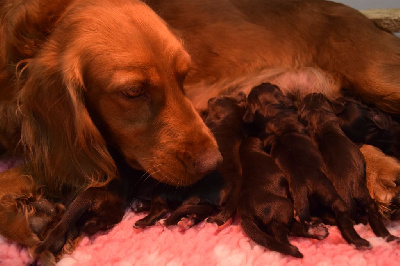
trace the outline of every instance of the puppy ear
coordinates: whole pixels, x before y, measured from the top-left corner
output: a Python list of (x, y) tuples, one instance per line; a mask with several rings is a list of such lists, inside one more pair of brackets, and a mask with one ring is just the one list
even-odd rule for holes
[[(95, 186), (105, 185), (116, 176), (116, 167), (107, 149), (106, 142), (92, 121), (83, 101), (83, 93), (84, 87), (78, 62), (68, 62), (75, 68), (63, 69), (57, 60), (55, 52), (40, 54), (27, 65), (27, 79), (21, 90), (19, 97), (20, 107), (22, 114), (22, 127), (21, 140), (32, 162), (34, 173), (46, 186), (50, 192), (59, 193), (53, 196), (67, 196), (90, 185)], [(60, 195), (64, 192), (68, 195)]]

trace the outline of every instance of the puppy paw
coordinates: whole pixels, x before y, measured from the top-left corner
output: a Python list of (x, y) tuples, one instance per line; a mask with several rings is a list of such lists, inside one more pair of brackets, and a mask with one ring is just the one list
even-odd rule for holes
[(388, 235), (390, 236), (386, 237), (386, 242), (390, 242), (395, 241), (398, 243), (400, 242), (400, 238), (396, 236), (392, 235)]
[(222, 226), (227, 223), (227, 221), (231, 219), (233, 217), (234, 211), (237, 209), (228, 208), (224, 208), (221, 212), (214, 216), (209, 217), (207, 220), (207, 222), (211, 223), (215, 223), (219, 226)]
[(204, 220), (202, 216), (199, 217), (197, 214), (191, 214), (184, 217), (183, 217), (177, 222), (178, 228), (179, 226), (179, 231), (185, 231), (196, 225), (202, 221)]
[(299, 251), (297, 247), (295, 247), (295, 251), (294, 249), (292, 256), (296, 258), (303, 258), (303, 254)]
[(373, 247), (371, 245), (367, 240), (363, 239), (357, 239), (359, 240), (355, 240), (353, 244), (355, 245), (356, 249), (361, 250), (369, 250)]
[(154, 225), (153, 224), (145, 219), (146, 217), (144, 218), (139, 220), (134, 223), (133, 227), (137, 229), (142, 229), (147, 227), (148, 226)]
[(316, 239), (321, 240), (327, 237), (329, 234), (328, 228), (321, 224), (311, 225), (311, 224), (307, 226), (307, 233), (309, 237)]
[(219, 226), (221, 226), (225, 224), (226, 220), (225, 218), (221, 217), (218, 215), (216, 216), (215, 216), (207, 218), (207, 222), (210, 223), (215, 223)]

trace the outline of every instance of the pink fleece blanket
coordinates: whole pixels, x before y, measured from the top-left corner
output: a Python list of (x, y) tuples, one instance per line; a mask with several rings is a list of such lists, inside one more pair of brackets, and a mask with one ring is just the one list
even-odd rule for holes
[[(359, 225), (355, 227), (359, 234), (370, 242), (373, 247), (371, 250), (357, 250), (352, 246), (347, 244), (336, 227), (329, 227), (329, 236), (321, 241), (302, 238), (291, 238), (292, 244), (296, 245), (304, 255), (304, 259), (297, 259), (267, 250), (257, 245), (245, 236), (237, 220), (219, 232), (216, 225), (203, 222), (185, 231), (181, 230), (176, 226), (166, 228), (160, 224), (143, 230), (137, 230), (132, 227), (135, 221), (145, 216), (127, 211), (122, 221), (108, 232), (99, 234), (89, 238), (85, 236), (72, 254), (63, 256), (57, 265), (116, 265), (120, 266), (131, 265), (167, 265), (171, 266), (184, 265), (198, 266), (211, 265), (227, 265), (231, 266), (240, 265), (316, 265), (320, 266), (343, 265), (359, 266), (374, 265), (400, 265), (400, 243), (388, 243), (374, 235), (369, 226)], [(29, 258), (26, 249), (8, 241), (0, 236), (0, 265), (15, 266), (28, 264), (33, 261)], [(395, 235), (400, 236), (400, 221), (387, 223), (390, 232)], [(11, 167), (15, 161), (0, 162), (0, 171)]]

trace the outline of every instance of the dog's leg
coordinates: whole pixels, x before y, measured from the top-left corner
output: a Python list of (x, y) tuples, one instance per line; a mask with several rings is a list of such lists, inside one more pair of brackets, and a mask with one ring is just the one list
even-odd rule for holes
[[(295, 191), (290, 191), (291, 197), (292, 195), (293, 201), (294, 209), (301, 222), (309, 221), (311, 220), (310, 207), (309, 205), (308, 192), (306, 187), (301, 187), (303, 188), (298, 189)], [(294, 186), (297, 187), (299, 186)]]
[(288, 226), (282, 223), (275, 220), (272, 220), (267, 226), (268, 230), (271, 234), (273, 238), (280, 242), (284, 244), (291, 245), (288, 238), (289, 233), (289, 229)]
[(176, 224), (180, 221), (182, 217), (187, 216), (192, 216), (193, 225), (203, 220), (207, 217), (211, 215), (216, 211), (216, 207), (212, 205), (208, 204), (201, 203), (201, 199), (198, 197), (191, 197), (186, 200), (175, 210), (172, 213), (166, 220), (165, 223), (167, 226)]
[(354, 224), (351, 218), (348, 208), (342, 199), (340, 198), (332, 184), (328, 179), (321, 179), (319, 185), (326, 189), (321, 189), (315, 188), (314, 191), (316, 191), (317, 197), (322, 201), (323, 205), (330, 207), (334, 213), (336, 218), (336, 223), (343, 237), (348, 243), (353, 244), (358, 248), (371, 248), (370, 243), (366, 240), (360, 237), (354, 228)]
[[(98, 209), (102, 207), (97, 206), (100, 200), (107, 200), (110, 202), (112, 201), (109, 194), (110, 192), (102, 188), (98, 188), (94, 187), (86, 190), (77, 196), (69, 205), (67, 209), (58, 223), (49, 233), (46, 237), (44, 241), (40, 244), (36, 250), (36, 253), (39, 253), (48, 250), (52, 251), (53, 253), (57, 253), (61, 250), (65, 243), (67, 234), (71, 229), (77, 225), (77, 223), (87, 211), (91, 210), (96, 205)], [(110, 208), (110, 205), (107, 205), (107, 208)], [(95, 209), (94, 211), (99, 210)]]
[(300, 252), (296, 246), (286, 244), (278, 241), (260, 229), (254, 219), (253, 214), (249, 213), (246, 213), (242, 210), (239, 215), (240, 215), (241, 223), (243, 230), (254, 242), (271, 250), (279, 252), (286, 255), (290, 255), (297, 258), (302, 258), (303, 254)]
[(192, 220), (192, 225), (194, 225), (208, 217), (213, 214), (216, 210), (217, 209), (213, 206), (208, 204), (194, 205), (187, 204), (183, 204), (177, 209), (166, 219), (165, 224), (166, 226), (178, 224), (181, 219), (185, 216), (190, 216), (190, 220)]
[(206, 222), (215, 223), (219, 226), (223, 225), (224, 224), (233, 216), (236, 211), (237, 205), (239, 199), (238, 198), (239, 192), (237, 188), (234, 188), (230, 193), (228, 200), (226, 202), (222, 207), (220, 212), (216, 216), (210, 217), (206, 220), (208, 221)]
[(71, 227), (73, 227), (81, 216), (89, 209), (91, 203), (87, 201), (83, 205), (81, 201), (74, 201), (70, 205), (60, 221), (49, 233), (45, 239), (38, 247), (35, 252), (38, 253), (48, 250), (54, 253), (58, 253), (62, 248), (66, 240), (66, 236)]
[(151, 201), (151, 205), (149, 214), (145, 217), (135, 222), (134, 227), (139, 228), (144, 228), (147, 226), (153, 225), (158, 221), (161, 219), (168, 213), (169, 209), (168, 205), (164, 197), (160, 195), (155, 195), (152, 199)]
[(367, 212), (368, 216), (368, 220), (371, 227), (376, 236), (384, 238), (389, 242), (398, 239), (398, 238), (390, 234), (390, 233), (385, 226), (383, 222), (381, 214), (379, 212), (375, 202), (370, 196), (365, 184), (364, 185), (360, 184), (355, 190), (355, 194), (354, 197), (357, 203), (361, 205)]
[(351, 218), (346, 206), (342, 199), (333, 195), (324, 195), (326, 200), (334, 213), (336, 218), (336, 223), (343, 237), (348, 243), (353, 244), (358, 248), (371, 248), (370, 243), (366, 240), (360, 237), (354, 228), (354, 224)]

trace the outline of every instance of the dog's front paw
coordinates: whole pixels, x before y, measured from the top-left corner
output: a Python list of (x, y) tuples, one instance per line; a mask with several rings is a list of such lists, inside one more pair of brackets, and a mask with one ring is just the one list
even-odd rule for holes
[(229, 220), (224, 217), (221, 217), (221, 215), (218, 215), (214, 216), (207, 218), (207, 222), (210, 223), (215, 223), (219, 226), (221, 226), (227, 222), (225, 221)]
[(134, 228), (138, 229), (142, 229), (148, 226), (154, 225), (153, 221), (151, 221), (147, 219), (146, 220), (147, 215), (145, 218), (140, 219), (134, 223)]
[(396, 198), (400, 193), (400, 171), (400, 162), (394, 158), (385, 154), (379, 149), (370, 145), (363, 145), (360, 149), (365, 158), (366, 164), (366, 175), (367, 187), (372, 198), (377, 202), (380, 212), (384, 217), (393, 219), (392, 213), (396, 213), (399, 208), (396, 204)]
[(42, 243), (35, 249), (35, 253), (39, 254), (45, 252), (45, 251), (49, 251), (55, 254), (59, 253), (62, 249), (66, 241), (66, 230), (60, 226), (57, 226), (52, 230), (50, 232)]

